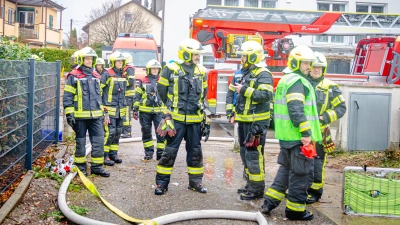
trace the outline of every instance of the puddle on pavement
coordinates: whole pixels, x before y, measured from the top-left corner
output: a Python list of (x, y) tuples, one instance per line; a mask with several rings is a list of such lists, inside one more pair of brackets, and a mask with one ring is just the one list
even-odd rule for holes
[(206, 157), (204, 164), (204, 175), (207, 180), (212, 181), (213, 181), (214, 173), (215, 163), (215, 159), (212, 157)]
[[(233, 170), (234, 162), (232, 158), (227, 158), (225, 159), (224, 160), (224, 170), (223, 174), (224, 182), (226, 186), (232, 186), (233, 184)], [(215, 158), (211, 157), (206, 157), (204, 163), (204, 176), (208, 181), (212, 181), (214, 180), (215, 170)], [(216, 176), (219, 177), (221, 176)]]

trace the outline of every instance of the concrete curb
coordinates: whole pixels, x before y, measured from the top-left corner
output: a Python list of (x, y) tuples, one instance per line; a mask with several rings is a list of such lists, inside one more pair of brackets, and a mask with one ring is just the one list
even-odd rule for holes
[(35, 172), (31, 170), (29, 170), (24, 176), (23, 180), (21, 182), (18, 186), (18, 187), (12, 195), (7, 201), (0, 209), (0, 225), (8, 215), (20, 202), (27, 191), (29, 187), (30, 183), (34, 176)]

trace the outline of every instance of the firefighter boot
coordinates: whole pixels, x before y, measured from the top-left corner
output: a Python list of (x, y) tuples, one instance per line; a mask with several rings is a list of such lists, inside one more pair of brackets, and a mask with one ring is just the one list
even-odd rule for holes
[(152, 156), (150, 155), (145, 155), (144, 158), (144, 160), (151, 160), (152, 158)]
[(248, 186), (247, 183), (244, 187), (237, 189), (237, 193), (241, 194), (242, 193), (246, 193), (248, 191), (247, 188), (248, 190)]
[(270, 214), (270, 213), (275, 207), (270, 205), (270, 203), (269, 205), (265, 199), (264, 202), (262, 206), (260, 207), (262, 208), (261, 213), (266, 214)]
[(295, 220), (308, 221), (313, 219), (314, 217), (314, 215), (310, 212), (306, 211), (302, 212), (297, 212), (290, 210), (289, 211), (286, 207), (285, 211), (286, 217), (290, 220)]
[(306, 202), (306, 204), (312, 204), (318, 201), (320, 199), (318, 199), (314, 196), (309, 194), (307, 197)]
[(188, 189), (191, 190), (196, 191), (200, 193), (207, 193), (207, 188), (204, 188), (201, 183), (197, 183), (189, 182), (189, 184)]
[(259, 193), (255, 192), (248, 191), (246, 192), (241, 194), (240, 197), (241, 200), (254, 200), (258, 199), (263, 198), (264, 193), (262, 192)]
[(156, 156), (156, 160), (160, 160), (162, 155), (163, 151), (162, 149), (158, 150), (160, 149), (157, 149)]
[(104, 162), (103, 164), (107, 166), (114, 166), (115, 162), (111, 160), (110, 161), (109, 155), (110, 154), (105, 152), (104, 155)]
[(156, 189), (155, 190), (155, 195), (161, 195), (166, 194), (164, 193), (168, 191), (168, 187), (164, 187), (158, 184)]
[(100, 176), (105, 177), (109, 177), (110, 175), (110, 173), (104, 170), (101, 164), (92, 164), (91, 169), (91, 174), (99, 175)]
[(118, 158), (118, 155), (116, 154), (114, 155), (110, 155), (110, 160), (114, 161), (116, 163), (122, 163), (122, 159)]
[(80, 164), (76, 163), (75, 164), (80, 171), (86, 176), (87, 176), (87, 164), (85, 163), (78, 163)]

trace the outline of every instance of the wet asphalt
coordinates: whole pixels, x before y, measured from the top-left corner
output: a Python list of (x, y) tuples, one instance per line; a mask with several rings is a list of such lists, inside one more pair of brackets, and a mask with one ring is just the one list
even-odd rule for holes
[[(119, 157), (123, 159), (123, 163), (105, 169), (111, 172), (110, 178), (90, 177), (102, 196), (113, 205), (132, 217), (140, 219), (149, 219), (173, 213), (194, 210), (209, 210), (214, 209), (256, 212), (261, 209), (263, 199), (251, 201), (241, 201), (236, 191), (245, 184), (243, 177), (243, 169), (239, 153), (234, 151), (232, 142), (209, 141), (202, 144), (205, 168), (205, 172), (202, 184), (208, 189), (208, 193), (202, 194), (187, 189), (188, 179), (186, 160), (185, 142), (182, 142), (174, 167), (168, 192), (161, 196), (154, 195), (156, 169), (157, 161), (154, 159), (150, 161), (143, 161), (144, 153), (142, 142), (124, 143), (120, 145)], [(68, 204), (87, 208), (91, 211), (85, 216), (93, 219), (120, 224), (130, 224), (112, 212), (96, 197), (85, 189), (79, 192), (68, 192), (67, 197)], [(286, 220), (284, 214), (285, 203), (283, 201), (280, 206), (267, 217), (268, 224), (334, 224), (336, 223), (316, 210), (311, 209), (315, 215), (314, 220), (306, 222)], [(266, 180), (266, 189), (272, 182), (278, 167), (276, 160), (279, 150), (279, 144), (266, 144), (265, 150)], [(211, 137), (232, 137), (234, 127), (224, 119), (214, 119), (212, 122)], [(244, 224), (257, 224), (256, 222), (216, 219), (203, 219), (199, 220), (179, 222), (173, 224)], [(133, 128), (133, 137), (141, 137), (139, 122), (134, 121)], [(273, 138), (273, 132), (269, 131), (267, 138)]]

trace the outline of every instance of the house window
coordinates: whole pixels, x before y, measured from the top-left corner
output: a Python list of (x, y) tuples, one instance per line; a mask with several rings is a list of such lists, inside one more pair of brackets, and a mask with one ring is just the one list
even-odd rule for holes
[(239, 0), (225, 0), (225, 6), (239, 6)]
[(32, 11), (20, 11), (19, 14), (19, 22), (22, 24), (34, 24), (34, 12)]
[[(337, 11), (344, 12), (347, 5), (340, 3), (319, 2), (318, 2), (317, 5), (317, 9), (320, 11)], [(315, 38), (315, 42), (319, 43), (332, 44), (344, 44), (344, 36), (316, 36)]]
[[(356, 7), (356, 12), (373, 13), (384, 13), (384, 6), (382, 5), (375, 5), (361, 4), (357, 4)], [(372, 36), (367, 36), (363, 35), (365, 36), (355, 36), (354, 39), (354, 44), (357, 45), (360, 40), (365, 38), (369, 38)]]
[(53, 27), (53, 17), (51, 14), (49, 17), (49, 28), (52, 29)]
[(276, 8), (276, 1), (270, 1), (272, 0), (265, 1), (267, 0), (262, 0), (261, 3), (261, 8)]
[(207, 5), (222, 5), (222, 0), (207, 0)]
[(244, 6), (247, 7), (258, 7), (258, 0), (245, 0), (244, 2)]
[(126, 12), (124, 15), (125, 23), (133, 23), (133, 13), (129, 12)]
[(9, 8), (8, 11), (8, 24), (12, 25), (14, 22), (14, 11), (16, 11), (12, 8)]
[(384, 6), (382, 5), (371, 5), (361, 4), (357, 4), (356, 7), (356, 12), (360, 12), (373, 13), (384, 13)]

